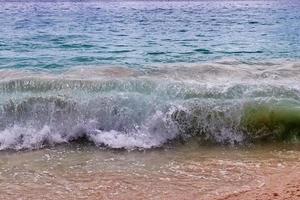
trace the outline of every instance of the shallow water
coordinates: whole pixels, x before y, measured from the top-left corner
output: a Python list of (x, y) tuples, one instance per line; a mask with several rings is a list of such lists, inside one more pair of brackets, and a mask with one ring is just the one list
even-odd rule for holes
[(90, 144), (76, 144), (34, 151), (12, 152), (0, 152), (0, 192), (1, 199), (53, 199), (53, 197), (63, 199), (82, 199), (86, 198), (93, 199), (129, 199), (133, 198), (138, 199), (168, 199), (215, 198), (236, 192), (249, 190), (264, 185), (266, 176), (282, 173), (288, 173), (289, 170), (299, 166), (300, 152), (299, 145), (284, 145), (280, 144), (268, 145), (260, 145), (242, 148), (207, 146), (200, 146), (194, 142), (188, 145), (176, 145), (176, 147), (142, 151), (114, 151), (102, 150)]

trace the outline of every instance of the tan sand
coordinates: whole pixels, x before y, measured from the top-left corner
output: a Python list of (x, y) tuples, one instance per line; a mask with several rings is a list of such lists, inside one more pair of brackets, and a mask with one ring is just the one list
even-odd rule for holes
[(265, 177), (265, 183), (259, 187), (249, 190), (227, 195), (223, 197), (216, 199), (221, 200), (300, 200), (300, 166), (295, 166), (286, 169), (280, 173)]
[(101, 200), (109, 199), (120, 200), (170, 200), (274, 200), (279, 200), (283, 199), (292, 200), (300, 199), (300, 155), (299, 146), (284, 145), (256, 146), (252, 148), (210, 147), (200, 147), (195, 144), (185, 145), (172, 149), (145, 151), (133, 151), (129, 152), (125, 151), (102, 150), (97, 147), (81, 144), (71, 144), (31, 151), (23, 151), (17, 152), (0, 151), (0, 200), (20, 199), (25, 200), (38, 200), (42, 199), (49, 200), (55, 199), (64, 200), (82, 199)]

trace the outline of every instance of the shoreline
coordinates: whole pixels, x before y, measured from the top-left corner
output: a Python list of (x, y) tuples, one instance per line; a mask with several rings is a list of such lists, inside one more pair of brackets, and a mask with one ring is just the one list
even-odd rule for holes
[(274, 145), (251, 148), (244, 148), (200, 147), (196, 144), (184, 145), (169, 149), (143, 152), (133, 151), (117, 151), (103, 150), (91, 145), (76, 144), (78, 145), (63, 145), (52, 148), (47, 148), (34, 151), (6, 152), (0, 151), (0, 166), (2, 170), (0, 174), (0, 199), (46, 199), (75, 199), (80, 196), (90, 199), (173, 199), (177, 200), (188, 199), (227, 200), (253, 199), (264, 200), (299, 199), (300, 191), (300, 172), (299, 151), (298, 147)]

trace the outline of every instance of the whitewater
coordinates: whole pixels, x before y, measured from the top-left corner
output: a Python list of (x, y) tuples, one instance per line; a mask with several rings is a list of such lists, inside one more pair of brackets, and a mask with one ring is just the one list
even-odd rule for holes
[(213, 63), (165, 65), (147, 70), (139, 70), (122, 67), (77, 67), (58, 73), (24, 71), (20, 70), (1, 70), (0, 75), (1, 102), (0, 145), (1, 149), (33, 149), (80, 140), (87, 140), (98, 146), (104, 146), (110, 148), (123, 148), (127, 149), (159, 147), (174, 140), (185, 141), (195, 137), (201, 142), (206, 142), (224, 144), (241, 144), (263, 140), (281, 140), (298, 141), (300, 120), (299, 99), (300, 62), (289, 62), (247, 63), (234, 60), (221, 60)]

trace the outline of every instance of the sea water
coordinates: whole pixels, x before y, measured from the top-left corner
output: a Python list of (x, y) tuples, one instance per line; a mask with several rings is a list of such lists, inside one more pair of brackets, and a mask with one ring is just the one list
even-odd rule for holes
[(0, 36), (0, 94), (0, 149), (29, 149), (69, 142), (83, 137), (97, 145), (115, 148), (147, 148), (158, 147), (169, 141), (176, 139), (187, 140), (192, 137), (198, 137), (202, 141), (217, 143), (242, 143), (265, 137), (276, 139), (295, 139), (299, 136), (300, 112), (299, 108), (300, 54), (300, 18), (298, 1), (246, 1), (154, 2), (150, 1), (126, 2), (122, 1), (112, 2), (54, 2), (24, 1), (20, 2), (2, 2), (0, 10), (1, 31)]
[(299, 22), (299, 9), (300, 5), (297, 0), (279, 1), (180, 1), (173, 2), (141, 1), (130, 2), (124, 1), (95, 1), (83, 2), (57, 1), (43, 2), (36, 0), (9, 3), (5, 1), (1, 2), (0, 15), (1, 33), (0, 38), (1, 62), (0, 69), (22, 68), (33, 69), (47, 69), (51, 71), (55, 69), (68, 69), (75, 66), (97, 66), (106, 65), (125, 66), (133, 68), (147, 68), (156, 64), (160, 65), (164, 63), (196, 63), (230, 58), (245, 61), (271, 61), (275, 59), (296, 59), (300, 57)]

